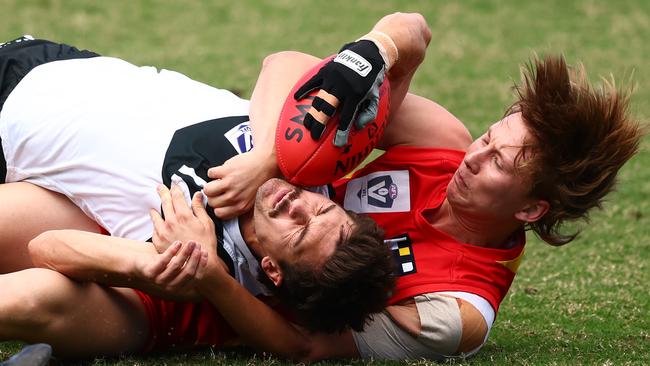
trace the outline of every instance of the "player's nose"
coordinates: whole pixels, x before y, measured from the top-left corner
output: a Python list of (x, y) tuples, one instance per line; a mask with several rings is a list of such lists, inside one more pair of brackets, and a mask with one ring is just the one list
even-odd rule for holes
[(295, 199), (290, 203), (289, 212), (289, 216), (296, 221), (297, 224), (303, 224), (307, 222), (309, 218), (309, 214), (308, 209), (304, 200), (300, 199)]

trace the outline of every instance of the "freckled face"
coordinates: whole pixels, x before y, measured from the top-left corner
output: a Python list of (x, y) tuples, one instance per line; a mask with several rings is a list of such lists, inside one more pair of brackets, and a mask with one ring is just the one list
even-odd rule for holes
[(486, 133), (481, 136), (470, 145), (463, 161), (454, 175), (448, 186), (448, 202), (461, 212), (467, 212), (473, 215), (497, 218), (510, 217), (524, 206), (531, 188), (527, 180), (516, 173), (514, 163), (515, 158), (528, 137), (528, 131), (519, 112), (508, 116), (492, 125)]

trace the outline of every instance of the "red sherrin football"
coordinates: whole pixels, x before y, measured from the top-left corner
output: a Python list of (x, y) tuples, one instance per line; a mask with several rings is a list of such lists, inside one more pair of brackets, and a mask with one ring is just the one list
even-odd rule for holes
[(390, 99), (390, 87), (386, 78), (380, 88), (380, 99), (377, 117), (362, 129), (358, 130), (353, 126), (350, 131), (348, 145), (339, 148), (333, 145), (333, 141), (338, 124), (339, 116), (338, 112), (329, 120), (322, 137), (318, 140), (313, 140), (308, 129), (303, 126), (303, 120), (318, 90), (313, 91), (309, 96), (299, 101), (294, 100), (293, 96), (296, 90), (314, 75), (323, 65), (335, 56), (331, 56), (318, 64), (302, 76), (288, 95), (281, 112), (276, 132), (276, 149), (279, 168), (287, 180), (293, 184), (308, 186), (314, 186), (330, 183), (350, 172), (366, 158), (376, 145), (383, 132), (387, 122)]

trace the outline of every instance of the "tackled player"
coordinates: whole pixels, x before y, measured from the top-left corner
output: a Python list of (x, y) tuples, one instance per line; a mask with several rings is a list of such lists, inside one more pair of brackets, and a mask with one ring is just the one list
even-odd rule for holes
[[(576, 235), (560, 230), (563, 223), (585, 217), (614, 186), (616, 173), (637, 150), (641, 134), (638, 123), (627, 114), (628, 95), (609, 86), (594, 89), (579, 72), (574, 76), (561, 57), (548, 57), (534, 61), (517, 89), (517, 98), (506, 114), (473, 143), (461, 121), (433, 101), (408, 93), (409, 83), (422, 59), (431, 34), (421, 16), (412, 14), (395, 14), (381, 19), (365, 39), (345, 46), (339, 53), (353, 52), (369, 61), (375, 71), (365, 75), (337, 62), (327, 63), (305, 89), (319, 89), (313, 108), (305, 120), (315, 139), (324, 131), (323, 123), (339, 107), (342, 113), (336, 144), (340, 144), (368, 94), (377, 88), (379, 76), (386, 69), (392, 92), (390, 121), (380, 144), (387, 152), (351, 178), (333, 183), (337, 201), (349, 209), (368, 214), (384, 228), (385, 236), (399, 262), (397, 286), (384, 313), (375, 316), (363, 333), (349, 330), (329, 335), (304, 333), (253, 296), (228, 274), (211, 251), (205, 260), (194, 260), (192, 273), (183, 277), (214, 305), (246, 343), (290, 357), (309, 360), (333, 357), (420, 358), (441, 358), (472, 353), (481, 348), (522, 258), (527, 227), (553, 246), (569, 243)], [(258, 186), (277, 173), (273, 144), (275, 124), (254, 124), (256, 147), (251, 152), (237, 156), (207, 174), (218, 179), (204, 185), (209, 204), (222, 215), (233, 215), (251, 206)], [(282, 101), (275, 101), (273, 96), (284, 96), (298, 77), (319, 60), (295, 53), (282, 53), (266, 59), (263, 74), (274, 80), (255, 90), (253, 100), (269, 102), (256, 118), (251, 108), (251, 122), (275, 121)], [(185, 212), (182, 224), (162, 225), (167, 229), (199, 228), (199, 233), (189, 237), (201, 238), (202, 204), (191, 215), (181, 200), (164, 201), (166, 212)], [(168, 255), (157, 263), (173, 262)], [(28, 314), (23, 313), (23, 322), (31, 321)]]

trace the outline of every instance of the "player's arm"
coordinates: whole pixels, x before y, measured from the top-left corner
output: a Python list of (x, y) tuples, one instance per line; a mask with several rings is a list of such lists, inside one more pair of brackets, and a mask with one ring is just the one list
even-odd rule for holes
[(31, 240), (28, 246), (34, 266), (55, 270), (77, 280), (91, 281), (111, 286), (136, 288), (165, 298), (182, 299), (199, 299), (198, 294), (193, 288), (185, 286), (195, 274), (196, 270), (202, 259), (207, 261), (207, 252), (202, 251), (198, 244), (190, 242), (182, 244), (177, 242), (159, 255), (151, 243), (137, 241), (74, 230), (53, 230), (44, 233)]
[[(318, 58), (297, 52), (281, 52), (269, 56), (264, 60), (261, 71), (252, 96), (250, 114), (253, 131), (254, 149), (249, 153), (237, 156), (226, 162), (223, 166), (213, 168), (207, 173), (214, 181), (209, 182), (204, 189), (208, 202), (220, 218), (230, 218), (242, 213), (251, 208), (256, 189), (267, 179), (280, 175), (275, 156), (275, 133), (281, 108), (290, 91), (303, 74), (318, 62)], [(431, 37), (429, 29), (423, 17), (418, 14), (395, 13), (382, 18), (372, 29), (375, 33), (373, 41), (389, 52), (388, 58), (390, 63), (387, 76), (391, 83), (391, 109), (397, 109), (406, 94), (411, 79), (415, 71), (424, 58), (425, 51)], [(321, 91), (320, 96), (332, 102), (328, 93)], [(328, 116), (320, 114), (318, 120), (324, 123)], [(312, 109), (311, 114), (317, 113)]]
[[(251, 294), (229, 275), (217, 256), (216, 242), (211, 240), (205, 243), (207, 258), (199, 263), (196, 275), (188, 286), (197, 288), (202, 295), (212, 303), (240, 336), (244, 342), (252, 346), (289, 358), (300, 360), (308, 360), (318, 358), (353, 356), (357, 354), (350, 334), (341, 338), (341, 342), (334, 347), (324, 347), (322, 340), (327, 339), (331, 345), (336, 336), (323, 337), (310, 335), (292, 324)], [(190, 209), (185, 200), (176, 198), (174, 192), (170, 193), (162, 186), (159, 191), (165, 216), (164, 220), (156, 215), (152, 216), (155, 231), (166, 232), (165, 236), (178, 237), (175, 233), (184, 231), (181, 226), (200, 227), (209, 227), (212, 222), (199, 195), (195, 195)], [(166, 220), (183, 223), (183, 225), (165, 225)], [(195, 237), (204, 237), (200, 231)], [(348, 344), (344, 343), (347, 338)]]
[(407, 93), (398, 109), (390, 111), (389, 122), (386, 126), (383, 137), (376, 148), (385, 150), (398, 145), (447, 148), (461, 150), (465, 150), (472, 141), (471, 135), (463, 123), (443, 107), (433, 101), (411, 93)]
[(202, 295), (214, 305), (246, 344), (261, 350), (267, 351), (280, 356), (305, 362), (328, 358), (354, 357), (358, 356), (351, 333), (347, 331), (339, 334), (323, 335), (310, 334), (288, 321), (271, 308), (245, 290), (235, 279), (225, 273), (222, 267), (208, 259), (208, 264), (197, 272), (197, 286)]
[[(399, 51), (399, 61), (387, 72), (391, 87), (391, 98), (389, 122), (384, 130), (384, 134), (377, 147), (384, 150), (397, 145), (441, 147), (464, 150), (471, 142), (471, 137), (468, 131), (460, 120), (434, 101), (409, 93), (412, 78), (424, 59), (426, 49), (431, 38), (431, 33), (423, 18), (417, 14), (394, 14), (381, 19), (373, 29), (389, 34), (394, 39)], [(407, 28), (404, 23), (412, 24)]]
[[(376, 45), (375, 50), (383, 50), (381, 58), (385, 60), (386, 73), (391, 85), (391, 110), (398, 110), (407, 92), (413, 75), (424, 59), (426, 50), (431, 38), (430, 30), (424, 18), (418, 13), (395, 13), (386, 16), (377, 22), (370, 32), (359, 40)], [(296, 82), (307, 70), (315, 65), (320, 60), (310, 56), (294, 52), (285, 52), (272, 55), (266, 58), (257, 84), (253, 96), (251, 112), (256, 147), (261, 143), (268, 156), (275, 157), (274, 142), (278, 118), (285, 98)], [(318, 121), (325, 123), (329, 118), (327, 114), (319, 111), (312, 107), (308, 112), (317, 117)], [(321, 89), (317, 96), (333, 100), (329, 92)], [(345, 97), (345, 89), (341, 92)], [(336, 105), (341, 101), (335, 100)]]
[[(396, 13), (385, 16), (377, 22), (370, 32), (356, 41), (345, 45), (334, 59), (323, 66), (318, 73), (299, 88), (294, 97), (299, 100), (312, 90), (319, 89), (310, 109), (305, 117), (304, 123), (306, 128), (310, 129), (313, 138), (320, 138), (325, 126), (336, 110), (339, 115), (339, 125), (334, 144), (341, 147), (347, 140), (347, 136), (353, 124), (358, 128), (363, 128), (376, 114), (376, 106), (378, 102), (378, 88), (386, 74), (391, 84), (391, 110), (397, 110), (406, 94), (411, 80), (417, 69), (424, 59), (426, 49), (431, 39), (431, 33), (424, 17), (416, 13)], [(355, 68), (358, 63), (367, 67), (371, 71), (361, 72)], [(347, 62), (353, 59), (357, 62)]]
[(276, 160), (275, 145), (275, 132), (281, 108), (291, 89), (304, 72), (321, 60), (317, 58), (300, 52), (286, 51), (270, 55), (265, 58), (251, 99), (251, 105), (249, 113), (252, 130), (254, 148), (249, 152), (234, 157), (225, 162), (222, 166), (214, 167), (208, 171), (208, 176), (214, 180), (206, 184), (203, 190), (208, 199), (209, 205), (214, 208), (215, 214), (223, 219), (234, 217), (249, 210), (252, 206), (257, 188), (268, 179), (281, 176)]
[(204, 271), (199, 270), (197, 274), (198, 283), (197, 287), (203, 296), (215, 306), (226, 320), (245, 343), (253, 347), (295, 360), (304, 360), (311, 350), (310, 339), (297, 328), (268, 306), (245, 290), (236, 280), (229, 276), (210, 258)]

